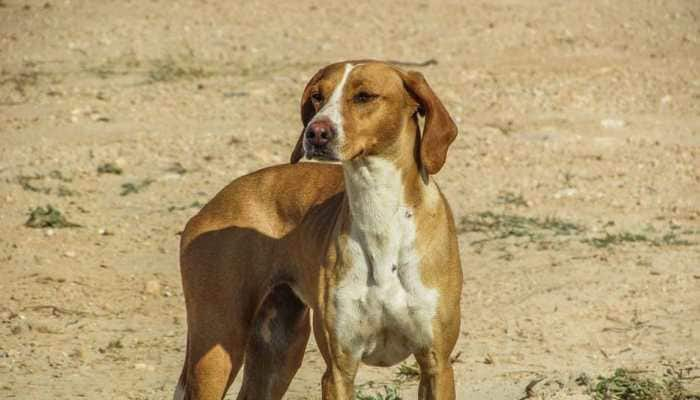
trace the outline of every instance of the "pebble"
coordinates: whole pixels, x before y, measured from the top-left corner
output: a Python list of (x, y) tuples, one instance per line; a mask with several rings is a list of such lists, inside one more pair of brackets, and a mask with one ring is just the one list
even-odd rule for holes
[(574, 188), (567, 188), (558, 191), (552, 196), (556, 199), (559, 199), (563, 197), (572, 197), (576, 195), (578, 191)]
[(73, 251), (69, 250), (64, 253), (65, 256), (69, 258), (73, 258), (77, 255), (75, 251)]
[(161, 286), (158, 280), (150, 280), (146, 282), (144, 291), (148, 294), (156, 296), (161, 294)]
[(55, 230), (51, 228), (49, 228), (45, 230), (44, 231), (45, 236), (50, 237), (54, 235), (55, 234)]
[(134, 369), (140, 370), (155, 371), (155, 366), (146, 364), (144, 363), (138, 363), (134, 364)]
[(626, 126), (626, 122), (624, 120), (618, 119), (602, 119), (600, 123), (603, 128), (610, 129), (617, 129), (622, 128)]

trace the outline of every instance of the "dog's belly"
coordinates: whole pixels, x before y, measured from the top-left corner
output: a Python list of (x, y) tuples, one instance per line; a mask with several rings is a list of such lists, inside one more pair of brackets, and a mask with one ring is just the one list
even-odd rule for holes
[(413, 353), (431, 347), (433, 338), (432, 333), (432, 322), (435, 314), (437, 301), (437, 290), (425, 288), (418, 279), (417, 270), (411, 271), (395, 272), (393, 278), (379, 285), (375, 284), (370, 285), (358, 275), (353, 275), (343, 281), (336, 291), (334, 297), (336, 312), (336, 331), (339, 343), (343, 348), (368, 365), (381, 366), (389, 366), (400, 362)]

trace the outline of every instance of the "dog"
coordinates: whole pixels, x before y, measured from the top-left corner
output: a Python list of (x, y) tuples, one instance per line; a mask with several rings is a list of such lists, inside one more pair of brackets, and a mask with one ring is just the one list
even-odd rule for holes
[[(354, 400), (354, 380), (360, 363), (377, 366), (393, 366), (413, 354), (420, 368), (419, 399), (444, 400), (456, 398), (450, 356), (459, 335), (462, 276), (457, 236), (450, 207), (432, 177), (443, 167), (449, 146), (458, 135), (454, 121), (421, 74), (373, 60), (337, 62), (318, 71), (306, 86), (301, 101), (302, 132), (291, 155), (291, 164), (266, 168), (236, 179), (221, 191), (188, 222), (182, 234), (180, 258), (183, 290), (186, 302), (188, 330), (185, 362), (176, 391), (175, 399), (222, 399), (243, 364), (244, 370), (239, 400), (281, 399), (302, 362), (312, 324), (315, 339), (326, 366), (321, 382), (322, 400)], [(303, 157), (337, 163), (297, 162)], [(419, 115), (425, 115), (422, 135)]]

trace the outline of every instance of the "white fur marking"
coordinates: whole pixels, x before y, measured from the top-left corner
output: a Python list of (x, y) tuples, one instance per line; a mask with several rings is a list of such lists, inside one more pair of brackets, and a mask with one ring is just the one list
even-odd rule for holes
[[(416, 251), (416, 226), (411, 209), (405, 206), (403, 185), (400, 170), (390, 161), (376, 157), (366, 157), (353, 161), (343, 162), (346, 191), (352, 216), (352, 226), (340, 256), (343, 263), (350, 269), (333, 294), (336, 311), (336, 332), (340, 344), (368, 364), (379, 365), (393, 365), (412, 353), (432, 344), (432, 322), (437, 308), (438, 292), (423, 285), (420, 275), (420, 258)], [(426, 190), (437, 190), (431, 184)]]
[[(343, 120), (341, 110), (344, 88), (347, 82), (348, 77), (355, 66), (347, 62), (344, 67), (344, 73), (339, 83), (335, 88), (327, 102), (316, 114), (312, 119), (309, 124), (320, 118), (328, 118), (335, 126), (337, 134), (335, 149), (339, 149), (344, 139)], [(309, 150), (304, 146), (304, 151), (306, 152)], [(306, 146), (305, 140), (303, 145)]]

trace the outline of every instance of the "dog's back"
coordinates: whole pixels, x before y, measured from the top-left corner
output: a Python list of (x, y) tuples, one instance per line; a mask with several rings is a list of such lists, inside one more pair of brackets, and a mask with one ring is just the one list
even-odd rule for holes
[(225, 187), (188, 222), (182, 234), (181, 245), (181, 254), (187, 253), (190, 243), (198, 237), (209, 232), (235, 227), (253, 229), (266, 236), (276, 239), (282, 238), (299, 225), (311, 208), (323, 203), (343, 190), (343, 178), (340, 166), (331, 164), (309, 163), (279, 165), (266, 168), (238, 178)]

